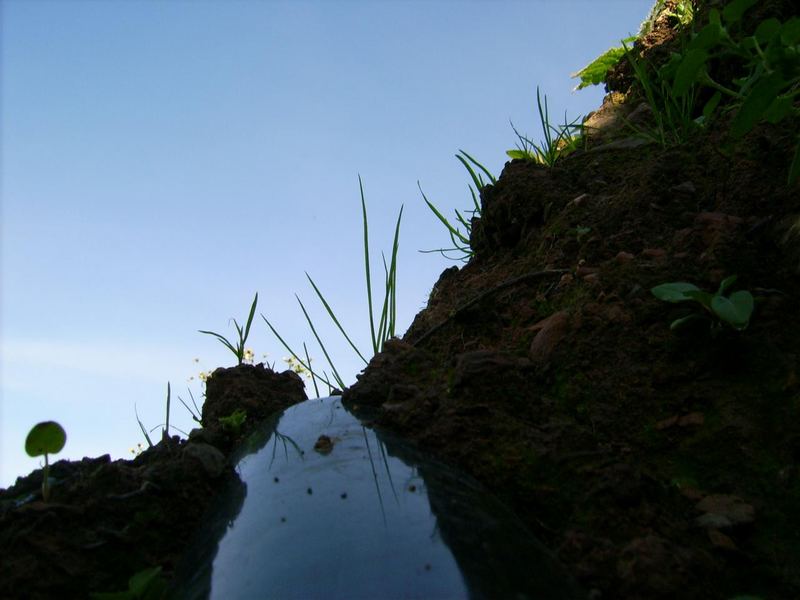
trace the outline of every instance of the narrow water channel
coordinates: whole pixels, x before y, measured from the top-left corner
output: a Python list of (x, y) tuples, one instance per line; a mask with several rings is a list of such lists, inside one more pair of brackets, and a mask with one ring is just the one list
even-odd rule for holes
[(223, 493), (203, 531), (193, 543), (179, 578), (175, 595), (182, 598), (228, 600), (447, 598), (571, 599), (585, 597), (552, 555), (532, 537), (520, 520), (473, 479), (425, 457), (394, 436), (366, 427), (342, 405), (339, 396), (305, 401), (275, 416), (249, 439), (237, 460), (241, 483)]

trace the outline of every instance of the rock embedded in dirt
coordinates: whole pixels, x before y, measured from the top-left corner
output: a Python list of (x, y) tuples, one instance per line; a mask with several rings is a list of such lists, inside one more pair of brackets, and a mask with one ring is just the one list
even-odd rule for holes
[(696, 523), (702, 527), (709, 527), (719, 529), (742, 525), (748, 525), (754, 522), (755, 514), (754, 507), (735, 495), (709, 495), (694, 506), (697, 510), (705, 513), (696, 519)]
[(536, 363), (541, 363), (546, 362), (550, 358), (556, 347), (567, 334), (569, 329), (570, 319), (570, 315), (568, 311), (559, 311), (540, 321), (530, 328), (530, 332), (535, 332), (536, 334), (531, 343), (529, 350), (529, 358)]

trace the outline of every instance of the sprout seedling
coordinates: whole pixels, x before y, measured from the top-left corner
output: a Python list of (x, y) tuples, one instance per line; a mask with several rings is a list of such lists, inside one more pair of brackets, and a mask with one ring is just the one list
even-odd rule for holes
[[(686, 301), (694, 301), (703, 307), (706, 311), (707, 316), (711, 318), (711, 332), (715, 335), (724, 323), (738, 331), (743, 331), (749, 324), (754, 307), (754, 299), (750, 291), (740, 290), (726, 296), (726, 291), (736, 282), (737, 276), (733, 275), (723, 280), (715, 294), (703, 291), (691, 283), (681, 282), (675, 282), (662, 284), (651, 289), (651, 293), (660, 300), (675, 303)], [(693, 314), (686, 317), (680, 318), (672, 322), (670, 328), (675, 330), (691, 320), (698, 318), (699, 314)]]
[(224, 431), (237, 435), (240, 432), (241, 428), (247, 417), (246, 412), (242, 409), (236, 409), (228, 416), (219, 418), (219, 421)]
[(53, 421), (40, 422), (32, 428), (28, 434), (25, 444), (26, 453), (32, 457), (45, 456), (45, 463), (43, 473), (42, 493), (44, 501), (47, 502), (50, 494), (49, 479), (49, 464), (48, 455), (60, 452), (64, 447), (66, 440), (66, 434), (63, 428), (57, 423)]

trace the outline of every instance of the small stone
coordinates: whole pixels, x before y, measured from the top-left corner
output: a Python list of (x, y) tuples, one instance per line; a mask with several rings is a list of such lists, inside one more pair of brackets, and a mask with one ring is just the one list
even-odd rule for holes
[(320, 435), (314, 445), (314, 450), (319, 453), (323, 455), (327, 455), (332, 451), (333, 447), (333, 440), (329, 436), (325, 435)]
[(561, 288), (566, 287), (574, 281), (574, 279), (573, 275), (567, 273), (562, 276), (559, 281), (557, 288)]
[(583, 280), (587, 283), (592, 285), (596, 285), (600, 283), (599, 273), (589, 273), (583, 277)]
[(585, 193), (578, 196), (571, 201), (570, 204), (577, 207), (581, 206), (589, 200), (591, 196)]
[(595, 267), (579, 266), (576, 270), (576, 275), (582, 278), (592, 274), (599, 273), (600, 269)]
[(192, 442), (186, 445), (183, 454), (197, 461), (201, 464), (207, 475), (211, 478), (216, 478), (222, 473), (225, 467), (226, 461), (224, 454), (215, 447), (209, 444)]
[(716, 529), (709, 529), (707, 532), (709, 539), (714, 546), (721, 549), (732, 551), (737, 551), (738, 548), (732, 539), (728, 536)]
[(690, 181), (686, 181), (670, 188), (670, 191), (680, 194), (688, 195), (690, 196), (696, 194), (696, 186)]
[(656, 423), (655, 428), (657, 430), (663, 430), (671, 427), (675, 425), (678, 420), (678, 416), (674, 416), (664, 419)]
[(697, 518), (696, 523), (702, 527), (713, 527), (720, 529), (737, 525), (751, 524), (754, 520), (754, 507), (737, 496), (729, 495), (710, 495), (698, 503), (695, 508), (705, 514)]
[(664, 258), (667, 254), (665, 250), (661, 248), (647, 248), (641, 251), (641, 256), (646, 258), (654, 260), (660, 260)]
[(616, 255), (615, 259), (618, 263), (623, 264), (628, 263), (635, 258), (633, 254), (625, 251), (621, 251)]
[(544, 319), (531, 327), (531, 331), (537, 332), (531, 344), (529, 352), (531, 360), (538, 362), (546, 361), (552, 353), (557, 345), (565, 336), (567, 332), (569, 324), (569, 313), (566, 311), (559, 311)]
[(682, 427), (690, 426), (695, 425), (704, 425), (704, 417), (703, 413), (697, 412), (693, 412), (679, 418), (677, 424)]

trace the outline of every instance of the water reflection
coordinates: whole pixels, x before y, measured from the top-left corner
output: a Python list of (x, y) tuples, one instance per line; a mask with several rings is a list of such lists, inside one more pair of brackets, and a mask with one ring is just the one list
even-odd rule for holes
[(179, 597), (223, 599), (312, 598), (579, 598), (572, 581), (511, 513), (478, 486), (473, 480), (427, 459), (401, 441), (367, 428), (341, 405), (339, 397), (307, 401), (289, 408), (254, 434), (236, 465), (247, 494), (240, 489), (226, 502), (220, 502), (214, 518), (188, 558), (191, 573), (182, 579)]

